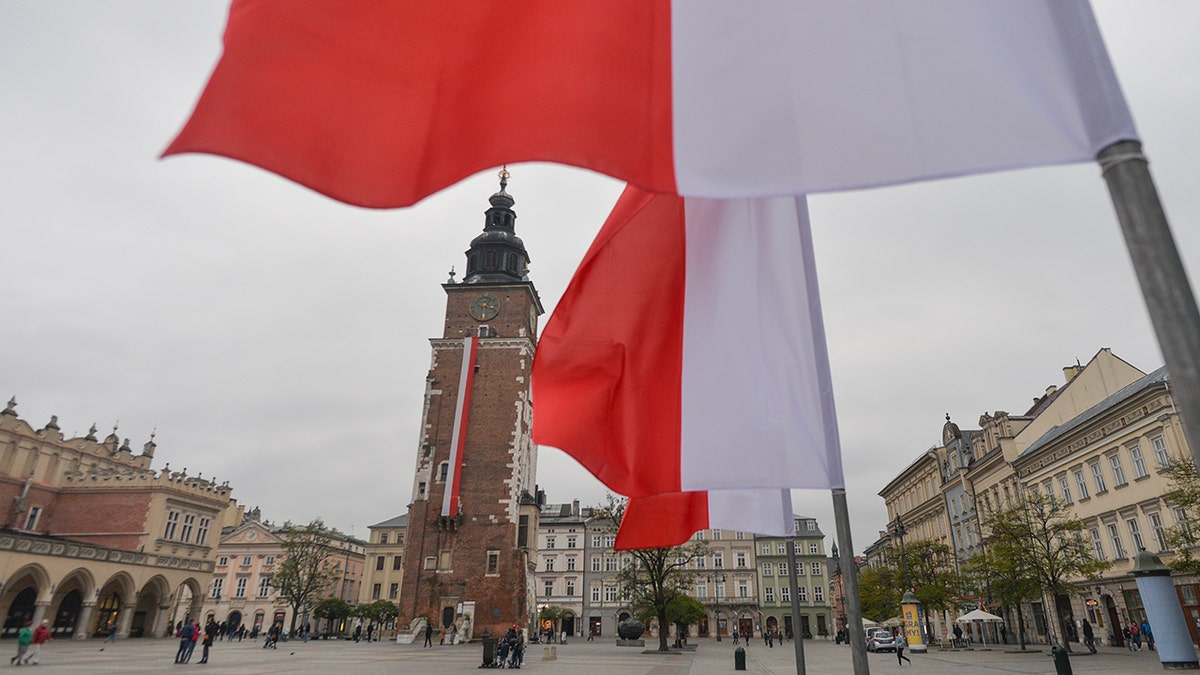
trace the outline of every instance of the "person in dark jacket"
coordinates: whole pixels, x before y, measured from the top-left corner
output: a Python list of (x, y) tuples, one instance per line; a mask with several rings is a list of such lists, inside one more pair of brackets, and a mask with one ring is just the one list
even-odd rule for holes
[(197, 663), (204, 664), (208, 662), (209, 651), (219, 630), (219, 626), (210, 618), (204, 629), (202, 643), (203, 648), (202, 653), (202, 659)]

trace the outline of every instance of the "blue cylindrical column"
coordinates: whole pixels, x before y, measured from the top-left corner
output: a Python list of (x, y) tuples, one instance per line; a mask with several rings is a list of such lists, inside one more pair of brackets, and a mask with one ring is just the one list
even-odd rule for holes
[(1192, 643), (1186, 622), (1169, 570), (1156, 555), (1143, 551), (1138, 556), (1132, 570), (1155, 641), (1158, 655), (1164, 668), (1183, 668), (1194, 669), (1200, 667), (1200, 660)]

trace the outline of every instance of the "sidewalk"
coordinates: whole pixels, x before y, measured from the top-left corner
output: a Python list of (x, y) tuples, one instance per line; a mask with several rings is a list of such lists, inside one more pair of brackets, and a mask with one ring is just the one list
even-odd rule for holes
[[(173, 665), (177, 639), (125, 639), (114, 645), (95, 641), (53, 641), (45, 646), (37, 673), (130, 675), (179, 671), (244, 675), (283, 673), (381, 674), (386, 673), (479, 673), (483, 649), (480, 643), (429, 648), (385, 642), (372, 643), (345, 641), (280, 642), (277, 650), (262, 650), (261, 641), (217, 642), (212, 648), (208, 664), (199, 664), (201, 646), (187, 665)], [(542, 661), (544, 645), (529, 645), (524, 672), (564, 675), (696, 675), (734, 672), (734, 649), (729, 640), (695, 639), (696, 651), (662, 654), (617, 646), (609, 639), (590, 642), (579, 640), (556, 647), (557, 661)], [(912, 655), (913, 665), (898, 666), (894, 653), (867, 654), (872, 673), (909, 672), (933, 675), (975, 673), (1003, 673), (1054, 674), (1055, 669), (1047, 648), (1043, 645), (1021, 654), (1014, 649), (946, 651)], [(1074, 673), (1149, 673), (1163, 670), (1154, 651), (1131, 652), (1116, 648), (1102, 648), (1098, 655), (1077, 654), (1070, 656)], [(792, 642), (770, 648), (755, 640), (746, 648), (747, 672), (779, 675), (797, 673)], [(849, 647), (825, 641), (804, 642), (807, 674), (853, 674)], [(7, 659), (16, 653), (15, 640), (0, 641), (0, 667), (8, 668)]]

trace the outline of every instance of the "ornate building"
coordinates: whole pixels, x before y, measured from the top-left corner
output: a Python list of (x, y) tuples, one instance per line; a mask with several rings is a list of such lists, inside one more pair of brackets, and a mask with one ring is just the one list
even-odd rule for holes
[(464, 281), (444, 283), (447, 301), (443, 335), (431, 340), (432, 352), (407, 529), (408, 542), (400, 596), (401, 623), (423, 616), (440, 626), (469, 626), (469, 632), (501, 634), (511, 625), (532, 626), (535, 601), (531, 578), (538, 514), (535, 496), (536, 450), (531, 438), (530, 372), (536, 346), (537, 322), (543, 310), (536, 290), (525, 274), (529, 255), (515, 231), (514, 199), (506, 191), (508, 172), (501, 171), (500, 190), (491, 196), (482, 233), (470, 242)]
[[(570, 636), (583, 635), (583, 604), (585, 591), (587, 514), (581, 512), (579, 500), (567, 504), (547, 504), (542, 506), (539, 518), (538, 549), (536, 564), (536, 592), (540, 618), (541, 608), (548, 607), (560, 610), (562, 615), (558, 621), (557, 630)], [(540, 628), (544, 630), (555, 626), (547, 626), (545, 620), (540, 620)]]
[[(286, 634), (292, 630), (293, 607), (271, 585), (271, 576), (287, 556), (284, 544), (290, 524), (280, 527), (261, 522), (260, 511), (256, 507), (235, 527), (227, 527), (222, 534), (213, 577), (205, 596), (202, 616), (235, 628), (243, 623), (249, 631), (266, 631), (273, 623), (281, 624)], [(337, 570), (337, 577), (319, 594), (318, 601), (327, 598), (338, 598), (352, 605), (356, 604), (364, 572), (366, 542), (333, 530), (326, 542), (329, 553), (326, 561)], [(346, 631), (345, 623), (335, 626), (320, 625), (308, 607), (301, 607), (295, 624), (298, 631), (308, 622), (314, 634), (325, 633), (337, 634)]]
[(137, 456), (114, 432), (100, 442), (94, 425), (85, 437), (65, 439), (54, 416), (42, 429), (35, 429), (17, 416), (15, 398), (0, 414), (0, 502), (7, 505), (0, 539), (0, 611), (4, 617), (3, 636), (13, 636), (27, 622), (50, 621), (53, 636), (80, 639), (114, 633), (121, 637), (163, 636), (174, 621), (197, 617), (216, 561), (217, 539), (223, 526), (241, 516), (227, 484), (177, 471), (150, 469), (156, 447), (152, 437)]

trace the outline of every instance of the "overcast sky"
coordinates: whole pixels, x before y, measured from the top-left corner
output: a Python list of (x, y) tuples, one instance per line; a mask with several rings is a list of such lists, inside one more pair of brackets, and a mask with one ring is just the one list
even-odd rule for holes
[[(410, 496), (430, 338), (440, 335), (446, 300), (440, 285), (481, 227), (496, 171), (475, 176), (409, 210), (369, 211), (340, 204), (253, 167), (206, 155), (155, 159), (186, 118), (219, 54), (227, 2), (3, 0), (0, 14), (0, 395), (19, 399), (18, 414), (39, 429), (55, 414), (66, 436), (83, 436), (94, 421), (104, 436), (114, 427), (138, 449), (157, 428), (156, 464), (229, 481), (238, 500), (277, 522), (321, 519), (363, 537), (367, 526), (404, 512)], [(924, 450), (938, 443), (945, 414), (971, 429), (984, 411), (1024, 412), (1049, 384), (1062, 384), (1062, 366), (1086, 361), (1103, 346), (1147, 372), (1162, 363), (1099, 170), (1091, 163), (812, 198), (812, 219), (857, 552), (872, 542), (887, 518), (877, 491)], [(1200, 4), (1190, 0), (1101, 0), (1095, 8), (1185, 261), (1194, 267), (1200, 254), (1200, 129)], [(531, 275), (550, 311), (623, 185), (584, 171), (544, 165), (510, 166), (518, 229), (532, 258)], [(551, 501), (601, 502), (604, 488), (562, 453), (544, 448), (537, 471)], [(797, 491), (795, 507), (833, 533), (829, 493)]]

